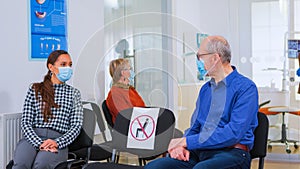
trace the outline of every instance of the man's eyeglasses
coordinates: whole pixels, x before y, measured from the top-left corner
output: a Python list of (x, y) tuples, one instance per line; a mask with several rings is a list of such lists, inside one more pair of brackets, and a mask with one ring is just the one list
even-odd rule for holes
[(196, 57), (199, 61), (200, 60), (202, 56), (214, 54), (215, 53), (211, 53), (199, 54), (197, 52)]

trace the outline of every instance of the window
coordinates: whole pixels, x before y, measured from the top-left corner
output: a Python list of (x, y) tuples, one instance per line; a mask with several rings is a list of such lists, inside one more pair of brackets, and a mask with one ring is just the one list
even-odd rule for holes
[(282, 88), (283, 69), (284, 57), (284, 33), (288, 31), (287, 24), (287, 20), (284, 12), (280, 10), (279, 1), (267, 1), (262, 2), (253, 2), (251, 7), (252, 19), (252, 58), (251, 58), (253, 65), (253, 79), (259, 87), (269, 87), (273, 86), (279, 90), (283, 89)]
[[(253, 64), (253, 79), (259, 87), (273, 87), (277, 90), (282, 90), (283, 88), (282, 84), (283, 76), (283, 72), (285, 56), (284, 46), (287, 39), (285, 39), (285, 34), (288, 30), (288, 18), (287, 1), (275, 0), (271, 0), (269, 1), (256, 1), (252, 2), (251, 9), (252, 17), (252, 53), (253, 55), (251, 59)], [(292, 92), (291, 97), (292, 101), (293, 99), (300, 100), (299, 94), (297, 94), (298, 88), (297, 82), (299, 82), (300, 78), (295, 75), (295, 71), (299, 67), (297, 59), (287, 59), (286, 61), (288, 70), (286, 78), (288, 83), (289, 81), (289, 75), (295, 76), (296, 83), (289, 83), (287, 85), (292, 87), (288, 89)], [(296, 39), (300, 39), (300, 12), (296, 9), (300, 9), (300, 0), (288, 1), (294, 5), (294, 15), (290, 17), (291, 24), (290, 25), (291, 29), (298, 33), (294, 34), (290, 34)]]

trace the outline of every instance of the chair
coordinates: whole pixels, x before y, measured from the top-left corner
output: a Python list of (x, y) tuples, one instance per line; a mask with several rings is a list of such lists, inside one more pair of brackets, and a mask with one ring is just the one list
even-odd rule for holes
[[(173, 136), (174, 132), (175, 122), (175, 118), (173, 114), (169, 109), (159, 108), (159, 112), (156, 127), (154, 150), (143, 149), (127, 148), (128, 131), (130, 127), (131, 118), (134, 108), (130, 108), (120, 112), (117, 116), (114, 126), (112, 134), (112, 141), (114, 152), (128, 152), (137, 155), (139, 158), (140, 166), (142, 158), (147, 158), (156, 157), (156, 156), (166, 152), (168, 148), (169, 143)], [(145, 110), (152, 108), (143, 108)], [(114, 161), (114, 159), (111, 160)]]
[[(104, 141), (103, 143), (97, 144), (93, 144), (90, 151), (90, 156), (89, 160), (96, 161), (106, 160), (109, 161), (112, 154), (112, 149), (110, 148), (111, 144), (106, 137), (105, 132), (106, 128), (105, 126), (105, 122), (101, 114), (100, 108), (96, 103), (84, 101), (83, 104), (85, 105), (90, 104), (91, 107), (95, 114), (97, 118), (96, 117), (97, 124), (101, 134)], [(77, 149), (77, 150), (73, 152), (77, 157), (77, 158), (81, 159), (85, 157), (85, 151), (87, 151), (83, 148), (84, 149)]]
[(251, 151), (250, 150), (251, 159), (258, 158), (259, 158), (259, 160), (258, 169), (263, 169), (264, 167), (264, 159), (267, 153), (268, 132), (269, 128), (269, 122), (267, 117), (264, 113), (258, 112), (258, 125), (255, 130), (254, 133), (255, 138), (254, 141), (254, 145)]
[[(114, 126), (112, 119), (112, 116), (106, 103), (106, 101), (105, 99), (102, 103), (102, 110), (105, 117), (106, 121), (110, 128), (111, 130)], [(178, 129), (175, 128), (173, 138), (181, 138), (183, 136), (183, 132)], [(139, 159), (140, 163), (140, 165), (142, 165), (141, 162), (142, 160), (145, 165), (146, 163), (146, 161), (151, 160), (157, 157), (155, 156), (153, 157), (151, 157)], [(116, 162), (118, 162), (119, 159), (118, 158), (120, 156), (117, 156)], [(151, 107), (146, 107), (149, 108)]]
[(106, 103), (106, 101), (105, 99), (102, 103), (102, 110), (107, 123), (109, 128), (112, 129), (114, 125), (112, 120), (112, 116)]
[[(95, 129), (95, 122), (96, 124), (95, 117), (96, 117), (93, 111), (86, 108), (83, 108), (83, 124), (80, 133), (73, 143), (68, 146), (69, 150), (69, 157), (73, 156), (72, 157), (72, 158), (67, 161), (59, 163), (55, 168), (56, 169), (63, 169), (68, 168), (68, 169), (75, 166), (80, 166), (88, 162), (88, 161), (90, 157), (90, 152), (93, 142), (94, 133)], [(83, 155), (84, 154), (83, 158), (80, 159), (76, 159), (76, 155), (74, 155), (74, 151), (78, 150), (79, 149), (84, 149)], [(6, 169), (11, 169), (13, 165), (13, 161), (12, 159), (6, 167)]]
[[(167, 152), (168, 146), (170, 141), (173, 137), (175, 126), (175, 118), (173, 112), (167, 109), (161, 108), (157, 109), (159, 110), (158, 115), (157, 124), (155, 125), (156, 129), (154, 141), (154, 149), (138, 148), (128, 148), (127, 145), (128, 134), (131, 129), (131, 117), (133, 113), (134, 108), (130, 108), (120, 112), (117, 116), (113, 129), (112, 134), (112, 149), (113, 147), (112, 161), (113, 163), (92, 163), (84, 165), (83, 168), (90, 168), (98, 166), (99, 168), (103, 167), (104, 168), (118, 168), (125, 167), (141, 168), (142, 163), (142, 159), (150, 158), (155, 157), (164, 153)], [(139, 160), (139, 166), (128, 166), (114, 163), (116, 155), (116, 154), (120, 152), (127, 152), (138, 156)], [(153, 109), (151, 108), (140, 108), (146, 110)], [(147, 127), (153, 127), (149, 123)], [(137, 132), (131, 131), (135, 134)]]
[[(112, 129), (114, 125), (112, 120), (112, 116), (110, 112), (108, 107), (107, 106), (106, 101), (105, 99), (102, 103), (102, 110), (105, 117), (106, 121), (109, 126), (110, 129)], [(183, 136), (183, 132), (178, 129), (175, 128), (174, 135), (173, 139), (174, 138), (179, 138)]]
[(184, 136), (182, 135), (184, 135), (182, 131), (176, 128), (175, 127), (173, 138), (180, 138)]
[[(67, 168), (69, 169), (72, 167), (76, 166), (80, 166), (88, 162), (90, 158), (90, 156), (91, 148), (93, 144), (94, 132), (95, 132), (96, 116), (93, 110), (87, 109), (88, 108), (83, 108), (83, 123), (81, 131), (77, 138), (75, 139), (73, 143), (68, 146), (70, 155), (73, 156), (73, 159), (69, 159), (68, 161), (64, 162), (61, 163), (56, 166), (55, 169), (63, 169)], [(84, 151), (83, 154), (85, 155), (81, 158), (77, 158), (76, 154), (74, 152), (81, 149), (85, 150)]]
[(13, 165), (14, 165), (14, 161), (12, 160), (11, 159), (7, 165), (6, 164), (6, 169), (12, 169)]

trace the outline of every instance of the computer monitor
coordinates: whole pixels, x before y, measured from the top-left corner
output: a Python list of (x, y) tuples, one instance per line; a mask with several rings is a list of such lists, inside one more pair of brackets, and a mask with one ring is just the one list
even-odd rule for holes
[(294, 39), (289, 39), (288, 42), (288, 58), (295, 59), (297, 59), (300, 51), (300, 40)]

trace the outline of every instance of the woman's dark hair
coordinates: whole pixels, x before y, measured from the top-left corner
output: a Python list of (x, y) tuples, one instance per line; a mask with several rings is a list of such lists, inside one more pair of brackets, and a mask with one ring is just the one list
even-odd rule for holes
[[(48, 64), (50, 64), (54, 65), (54, 64), (60, 55), (64, 54), (68, 54), (68, 52), (63, 50), (56, 50), (49, 54), (47, 61), (46, 66), (48, 69), (48, 71), (44, 78), (43, 82), (33, 84), (33, 88), (35, 91), (35, 96), (37, 100), (41, 103), (41, 109), (43, 116), (45, 122), (48, 122), (48, 119), (52, 117), (51, 109), (52, 107), (57, 108), (59, 108), (59, 105), (55, 103), (54, 98), (54, 91), (53, 84), (51, 80), (51, 72), (49, 69)], [(39, 95), (40, 93), (41, 98), (40, 100)]]

